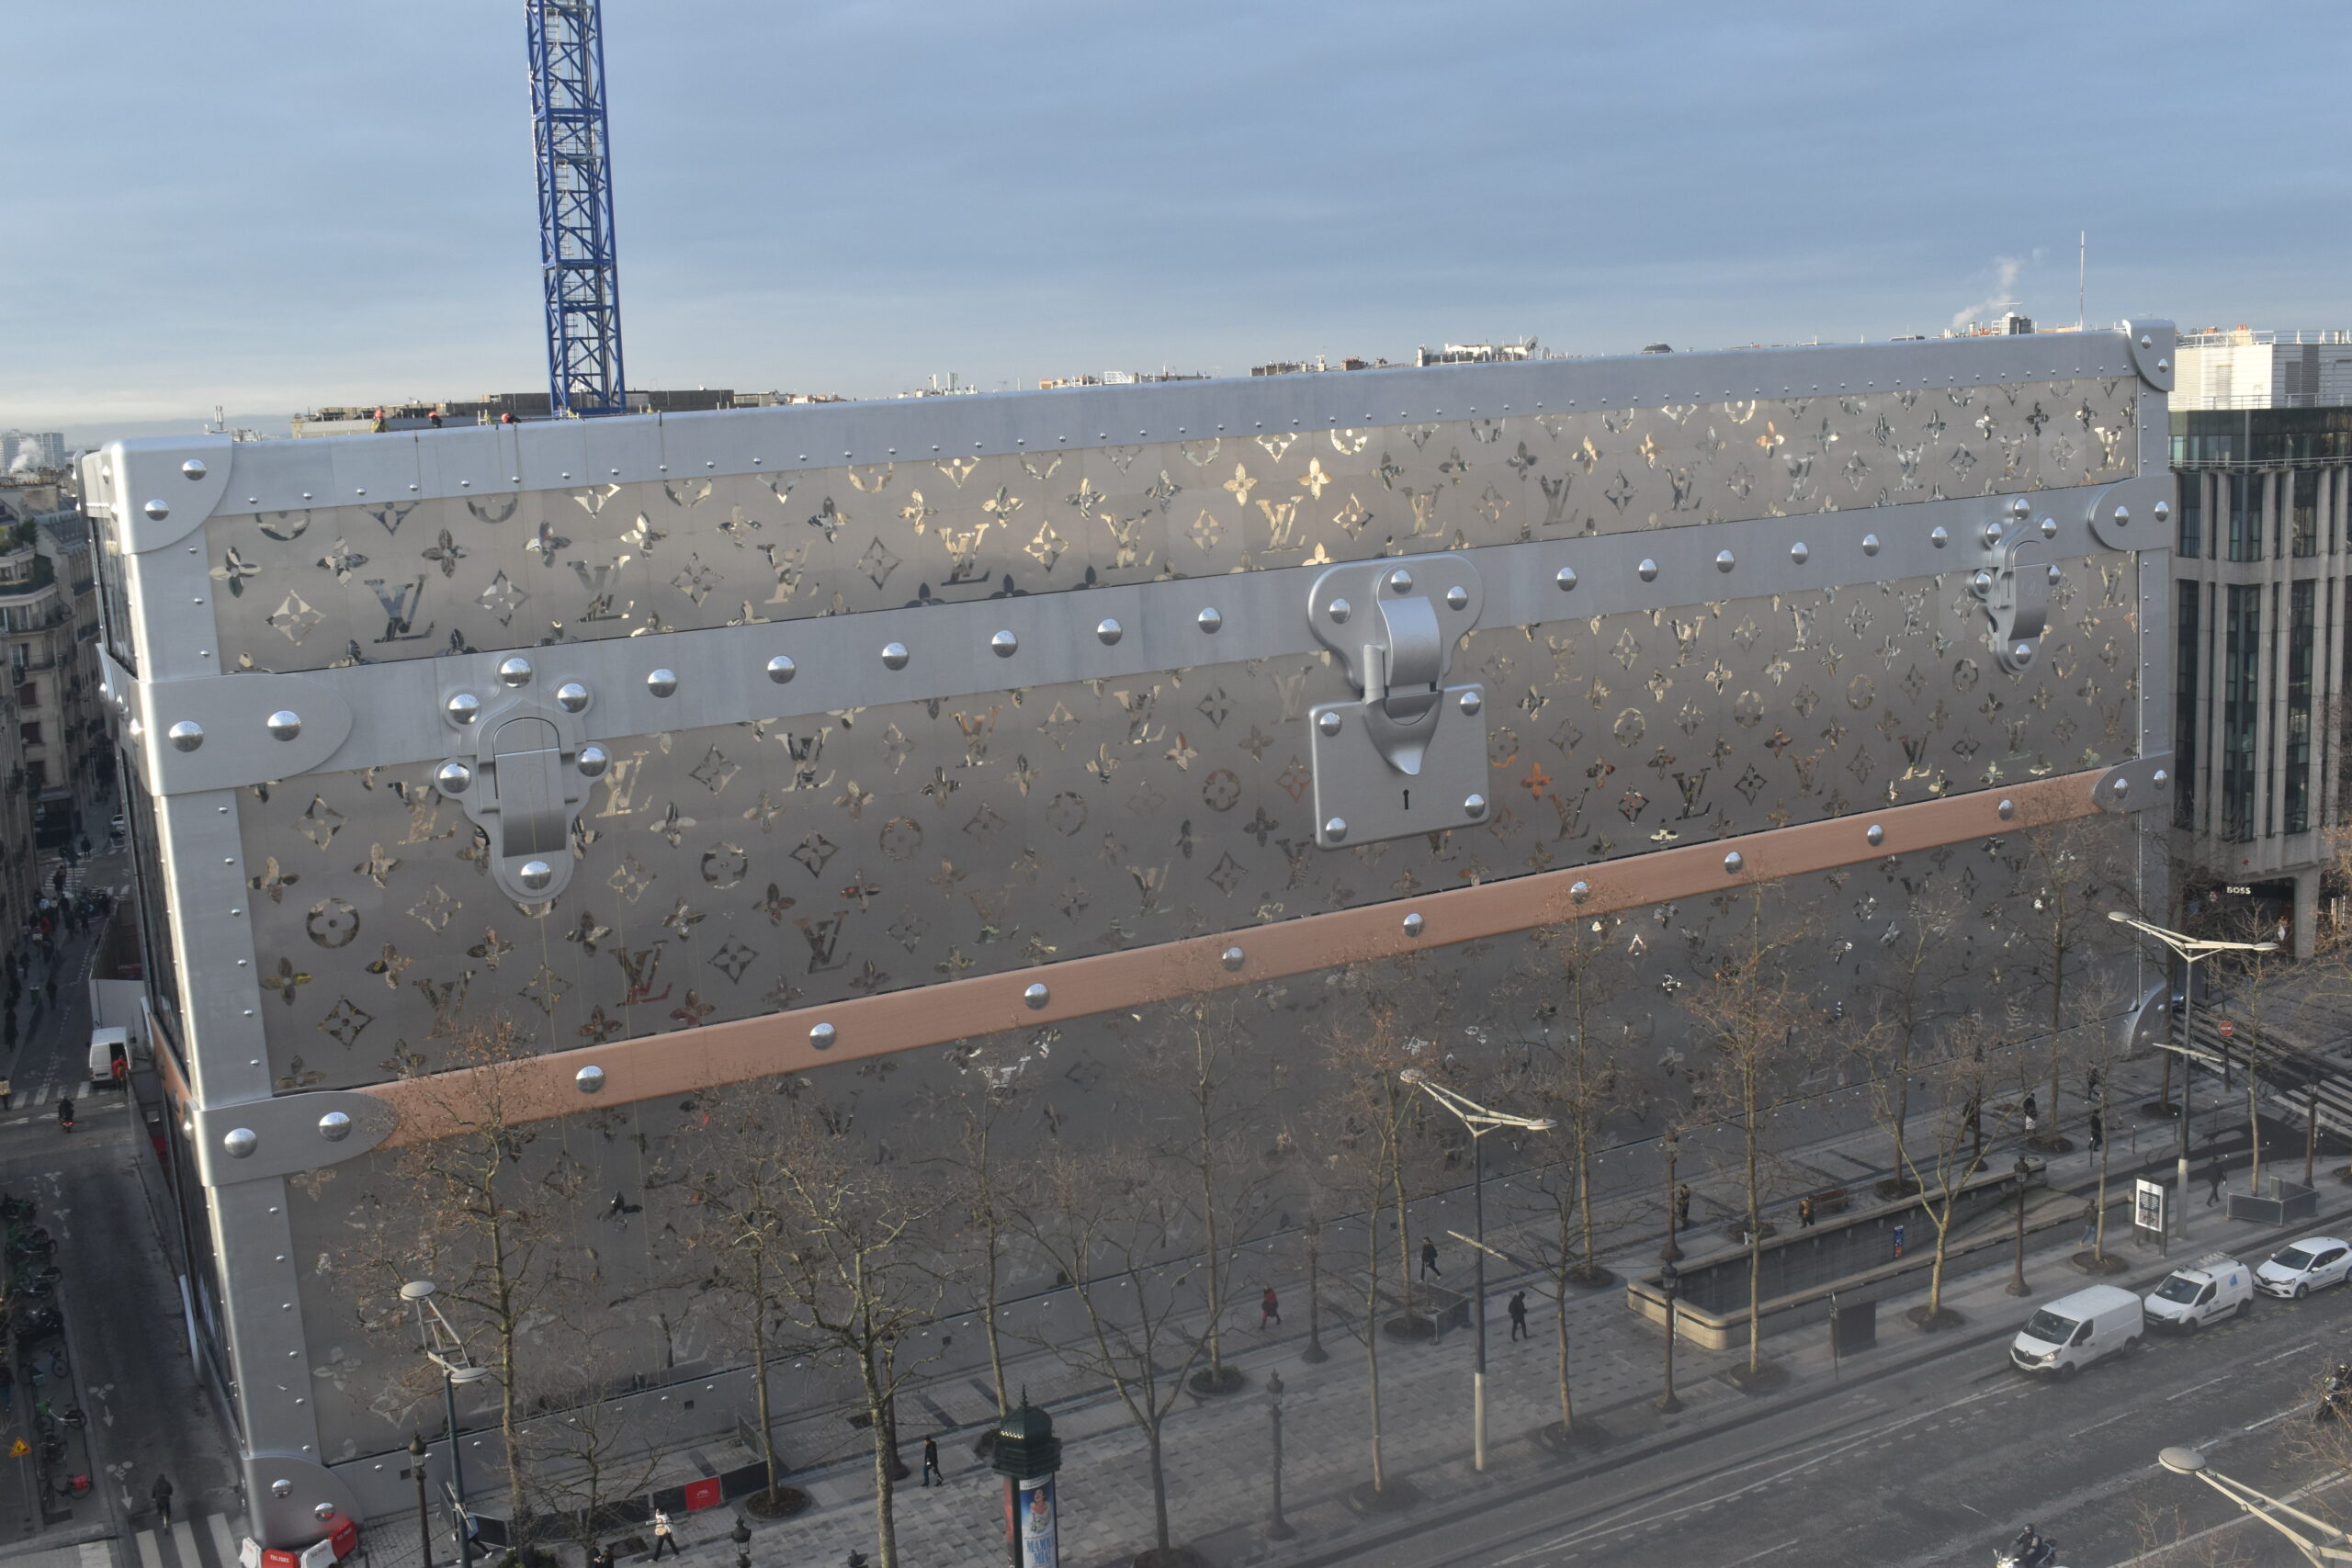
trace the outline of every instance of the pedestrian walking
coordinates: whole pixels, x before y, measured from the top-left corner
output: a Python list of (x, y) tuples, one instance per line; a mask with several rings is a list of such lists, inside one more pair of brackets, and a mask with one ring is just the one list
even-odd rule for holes
[(1442, 1276), (1442, 1269), (1439, 1264), (1438, 1254), (1433, 1239), (1425, 1236), (1420, 1249), (1420, 1278), (1427, 1279), (1433, 1275)]
[(1510, 1339), (1515, 1340), (1531, 1337), (1527, 1325), (1527, 1310), (1525, 1293), (1523, 1290), (1514, 1292), (1506, 1303), (1510, 1324)]
[(1678, 1234), (1688, 1226), (1692, 1195), (1690, 1189), (1687, 1183), (1679, 1186), (1674, 1197), (1674, 1228)]
[(159, 1472), (151, 1492), (159, 1527), (168, 1527), (171, 1521), (172, 1504), (174, 1488), (166, 1474)]
[(2209, 1191), (2206, 1206), (2214, 1206), (2220, 1202), (2224, 1182), (2224, 1168), (2220, 1159), (2215, 1159), (2208, 1166)]
[(2038, 1104), (2035, 1095), (2030, 1092), (2024, 1098), (2022, 1105), (2022, 1113), (2026, 1131), (2030, 1134), (2038, 1129)]
[(938, 1448), (935, 1437), (927, 1435), (923, 1442), (922, 1486), (927, 1487), (934, 1483), (944, 1486), (944, 1474), (941, 1471)]
[(61, 1097), (58, 1102), (57, 1117), (62, 1130), (70, 1134), (74, 1124), (74, 1101), (69, 1097)]
[(650, 1561), (659, 1562), (665, 1550), (675, 1556), (679, 1551), (673, 1537), (670, 1517), (665, 1510), (656, 1509), (653, 1516), (653, 1529), (655, 1542)]
[(2103, 1120), (2100, 1112), (2094, 1111), (2089, 1114), (2087, 1124), (2088, 1145), (2092, 1152), (2099, 1152), (2103, 1144)]
[(1280, 1325), (1281, 1318), (1278, 1295), (1274, 1288), (1270, 1284), (1263, 1291), (1261, 1304), (1261, 1331), (1270, 1325)]
[(1809, 1195), (1801, 1197), (1798, 1208), (1799, 1220), (1801, 1228), (1809, 1228), (1815, 1224), (1815, 1206), (1813, 1198)]
[(5, 1077), (0, 1077), (0, 1112), (12, 1109), (13, 1089), (10, 1079)]
[(589, 1561), (589, 1568), (614, 1568), (615, 1557), (611, 1546), (599, 1542), (591, 1553)]

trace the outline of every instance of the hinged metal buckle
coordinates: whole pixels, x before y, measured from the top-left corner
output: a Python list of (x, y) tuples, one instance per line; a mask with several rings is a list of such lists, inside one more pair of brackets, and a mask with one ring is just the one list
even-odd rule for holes
[(1308, 713), (1318, 845), (1327, 849), (1482, 822), (1488, 813), (1483, 686), (1443, 684), (1453, 649), (1477, 623), (1485, 598), (1476, 566), (1459, 555), (1431, 555), (1340, 565), (1321, 572), (1309, 590), (1308, 622), (1315, 636), (1340, 657), (1363, 701), (1318, 705)]
[(1996, 638), (1997, 663), (2007, 673), (2020, 674), (2032, 664), (2047, 623), (2050, 585), (2058, 569), (2053, 565), (2037, 566), (2018, 561), (2018, 550), (2037, 538), (2047, 540), (2055, 536), (2058, 525), (2052, 517), (2033, 522), (2030, 503), (2021, 497), (2010, 502), (2005, 519), (1985, 523), (1983, 538), (1985, 561), (1970, 578), (1970, 591), (1983, 603)]

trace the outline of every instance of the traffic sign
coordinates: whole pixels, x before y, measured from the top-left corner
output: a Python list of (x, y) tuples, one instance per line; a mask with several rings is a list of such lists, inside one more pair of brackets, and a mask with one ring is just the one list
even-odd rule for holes
[(2225, 1039), (2232, 1038), (2234, 1032), (2234, 1023), (2231, 1021), (2224, 1019), (2218, 1024), (2218, 1030), (2221, 1036)]

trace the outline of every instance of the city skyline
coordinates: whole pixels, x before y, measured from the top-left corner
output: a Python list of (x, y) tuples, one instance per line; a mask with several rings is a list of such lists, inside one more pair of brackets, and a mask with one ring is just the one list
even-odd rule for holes
[[(1415, 344), (1531, 335), (1570, 354), (1882, 338), (2018, 306), (2046, 323), (2075, 319), (2076, 233), (2089, 231), (2088, 321), (2154, 312), (2194, 325), (2327, 324), (2335, 310), (2336, 203), (2319, 111), (2178, 47), (2192, 12), (2172, 6), (2121, 38), (2078, 19), (2009, 10), (1959, 36), (1925, 13), (1763, 23), (1726, 10), (1669, 37), (1632, 17), (1506, 7), (1472, 26), (1402, 7), (1090, 11), (1038, 4), (977, 16), (910, 5), (830, 15), (705, 15), (687, 26), (617, 6), (607, 21), (624, 312), (633, 386), (729, 385), (884, 396), (950, 369), (985, 389), (1120, 365), (1239, 373), (1264, 358), (1409, 355)], [(46, 210), (85, 243), (16, 249), (0, 320), (17, 354), (0, 423), (66, 431), (72, 442), (189, 425), (215, 407), (269, 419), (315, 402), (533, 388), (544, 380), (520, 18), (439, 2), (385, 14), (259, 10), (227, 30), (157, 5), (123, 3), (108, 52), (77, 49), (62, 14), (27, 18), (29, 53), (60, 64), (28, 82), (28, 165), (61, 171)], [(2266, 13), (2270, 28), (2322, 55), (2341, 17), (2305, 5)], [(111, 80), (140, 83), (139, 115), (88, 116)], [(2242, 236), (2271, 227), (2289, 197), (2295, 222), (2249, 266)]]

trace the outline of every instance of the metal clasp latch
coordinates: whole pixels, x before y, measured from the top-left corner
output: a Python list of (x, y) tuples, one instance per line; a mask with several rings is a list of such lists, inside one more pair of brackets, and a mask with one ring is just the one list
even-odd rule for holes
[(1984, 523), (1982, 536), (1984, 561), (1970, 577), (1970, 591), (1983, 603), (1996, 639), (1997, 664), (2009, 674), (2020, 674), (2033, 663), (2047, 623), (2051, 586), (2060, 574), (2055, 564), (2036, 565), (2018, 561), (2018, 550), (2037, 538), (2050, 541), (2058, 532), (2053, 517), (2032, 522), (2030, 503), (2020, 498), (2009, 503), (2006, 517)]
[(1457, 827), (1484, 820), (1488, 812), (1483, 686), (1444, 684), (1453, 649), (1478, 624), (1484, 587), (1474, 565), (1460, 556), (1436, 555), (1345, 564), (1324, 570), (1310, 588), (1307, 619), (1317, 637), (1340, 656), (1363, 701), (1319, 705), (1309, 713), (1318, 845), (1329, 848)]
[[(585, 687), (566, 682), (552, 705), (519, 689), (485, 699), (465, 690), (446, 697), (443, 716), (459, 741), (456, 752), (434, 773), (435, 787), (455, 799), (489, 838), (489, 866), (503, 890), (521, 902), (545, 901), (563, 890), (572, 871), (571, 833), (593, 779), (604, 773), (608, 761), (603, 747), (584, 741), (576, 715), (587, 703)], [(500, 682), (517, 688), (530, 683), (529, 661), (515, 656), (501, 667)]]

